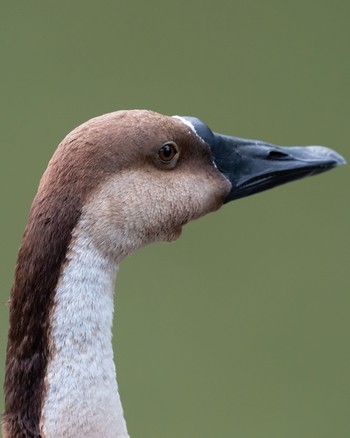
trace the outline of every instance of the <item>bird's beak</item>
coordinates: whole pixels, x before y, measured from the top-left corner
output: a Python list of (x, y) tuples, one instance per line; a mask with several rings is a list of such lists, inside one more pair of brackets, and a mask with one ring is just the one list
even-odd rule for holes
[(331, 149), (320, 146), (308, 146), (282, 147), (263, 142), (228, 136), (212, 132), (209, 144), (212, 152), (214, 163), (232, 184), (231, 191), (224, 201), (226, 203), (230, 201), (257, 193), (294, 180), (326, 171), (346, 163), (345, 159), (339, 154)]

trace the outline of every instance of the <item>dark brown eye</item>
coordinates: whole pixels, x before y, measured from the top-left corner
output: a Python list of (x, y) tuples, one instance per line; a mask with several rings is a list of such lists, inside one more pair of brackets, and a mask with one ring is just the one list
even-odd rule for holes
[(168, 142), (161, 147), (158, 152), (159, 159), (164, 163), (168, 163), (172, 161), (177, 155), (178, 153), (178, 149), (175, 143), (169, 142)]

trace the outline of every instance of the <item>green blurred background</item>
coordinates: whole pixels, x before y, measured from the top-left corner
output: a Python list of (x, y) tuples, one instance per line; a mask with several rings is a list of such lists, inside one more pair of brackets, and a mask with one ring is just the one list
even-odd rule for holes
[[(130, 434), (134, 438), (199, 438), (226, 437), (249, 438), (343, 438), (350, 436), (349, 266), (350, 246), (349, 168), (343, 168), (233, 203), (185, 228), (181, 239), (172, 245), (159, 244), (143, 249), (122, 263), (117, 285), (114, 339), (120, 388)], [(5, 302), (11, 287), (16, 257), (29, 208), (41, 175), (57, 144), (73, 127), (94, 116), (119, 109), (148, 108), (166, 114), (194, 115), (203, 119), (216, 131), (244, 137), (263, 139), (278, 144), (321, 144), (333, 147), (349, 159), (350, 45), (349, 2), (345, 0), (244, 1), (240, 0), (194, 1), (59, 1), (2, 1), (0, 13), (1, 81), (1, 201), (0, 380), (3, 380), (8, 312)]]

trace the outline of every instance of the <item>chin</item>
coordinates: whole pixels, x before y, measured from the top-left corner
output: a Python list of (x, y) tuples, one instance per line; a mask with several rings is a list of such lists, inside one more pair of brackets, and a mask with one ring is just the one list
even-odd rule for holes
[(182, 231), (182, 227), (178, 227), (180, 228), (175, 229), (170, 233), (166, 236), (165, 237), (164, 241), (170, 243), (176, 241), (181, 235)]

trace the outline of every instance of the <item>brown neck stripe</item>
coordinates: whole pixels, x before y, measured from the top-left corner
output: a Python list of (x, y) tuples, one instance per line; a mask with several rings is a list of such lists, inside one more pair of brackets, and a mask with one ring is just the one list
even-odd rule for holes
[(49, 344), (50, 320), (50, 315), (53, 308), (55, 291), (70, 240), (72, 231), (80, 215), (80, 208), (76, 205), (76, 199), (63, 196), (54, 199), (44, 201), (49, 204), (49, 208), (43, 211), (40, 207), (40, 199), (34, 202), (19, 253), (16, 267), (15, 278), (10, 303), (10, 324), (6, 366), (6, 372), (4, 388), (5, 392), (5, 410), (3, 421), (9, 437), (41, 437), (40, 424), (41, 411), (45, 390), (45, 379), (46, 371), (51, 352)]

